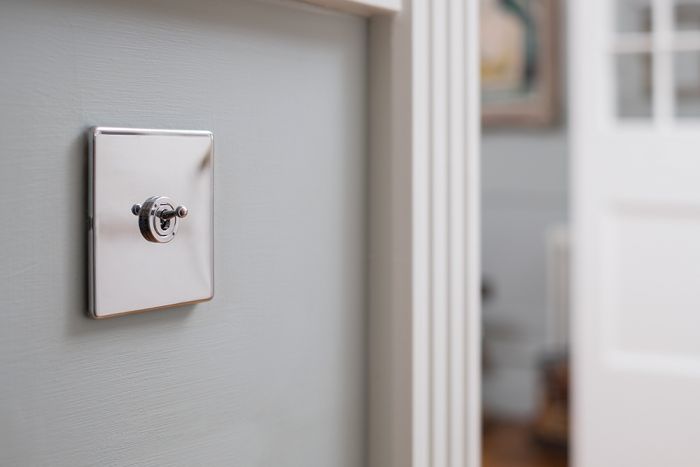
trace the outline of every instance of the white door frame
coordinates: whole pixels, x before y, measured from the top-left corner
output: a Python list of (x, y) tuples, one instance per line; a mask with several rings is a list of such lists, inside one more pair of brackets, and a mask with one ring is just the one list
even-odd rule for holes
[(368, 466), (372, 467), (478, 467), (480, 463), (480, 360), (479, 169), (479, 126), (478, 0), (306, 0), (310, 3), (370, 17), (369, 64), (370, 159), (369, 346)]

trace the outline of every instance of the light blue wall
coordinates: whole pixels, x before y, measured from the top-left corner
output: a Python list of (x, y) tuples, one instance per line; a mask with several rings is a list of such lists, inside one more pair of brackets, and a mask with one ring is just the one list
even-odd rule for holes
[[(17, 1), (0, 2), (0, 210), (4, 213), (0, 241), (0, 466), (192, 466), (359, 467), (364, 465), (365, 402), (366, 23), (359, 18), (314, 10), (297, 4), (246, 0), (150, 1)], [(207, 304), (95, 322), (85, 318), (85, 129), (94, 125), (214, 130), (216, 147), (215, 192), (216, 297)]]

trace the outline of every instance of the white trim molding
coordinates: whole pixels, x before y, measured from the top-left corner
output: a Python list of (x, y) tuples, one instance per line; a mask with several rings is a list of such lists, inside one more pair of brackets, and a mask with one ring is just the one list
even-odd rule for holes
[(368, 467), (479, 467), (481, 463), (480, 344), (479, 147), (480, 133), (478, 35), (478, 0), (300, 0), (318, 6), (369, 17), (369, 230), (368, 407)]
[(365, 16), (372, 16), (378, 14), (395, 13), (401, 11), (401, 0), (301, 0), (307, 3), (314, 4), (322, 7)]
[(480, 465), (480, 404), (479, 203), (478, 2), (461, 0), (404, 0), (400, 12), (389, 16), (375, 16), (370, 21), (370, 226), (369, 406), (369, 466), (374, 467), (476, 467)]

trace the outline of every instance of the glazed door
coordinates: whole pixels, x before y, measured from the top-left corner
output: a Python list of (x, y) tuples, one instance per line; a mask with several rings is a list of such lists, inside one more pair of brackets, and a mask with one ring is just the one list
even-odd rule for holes
[(573, 389), (574, 393), (573, 436), (574, 458), (576, 467), (694, 467), (700, 465), (700, 430), (700, 210), (700, 3), (683, 0), (573, 0), (570, 4), (570, 59), (574, 244)]

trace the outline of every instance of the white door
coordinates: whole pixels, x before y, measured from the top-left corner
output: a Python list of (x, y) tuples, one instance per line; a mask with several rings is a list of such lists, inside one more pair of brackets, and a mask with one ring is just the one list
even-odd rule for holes
[(574, 380), (573, 444), (575, 467), (700, 467), (700, 2), (684, 0), (571, 0), (570, 5), (570, 59), (574, 246)]

